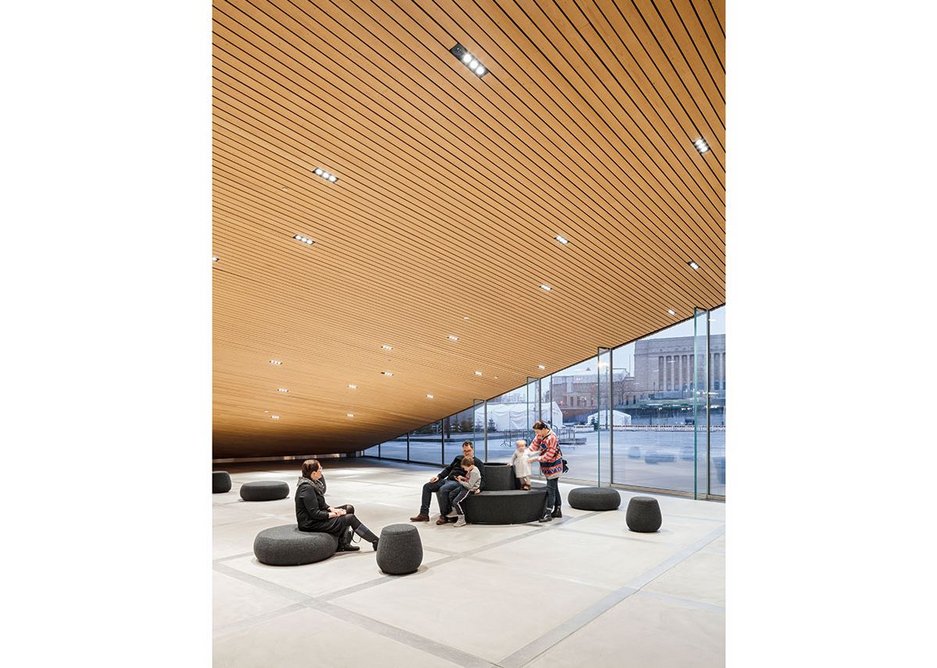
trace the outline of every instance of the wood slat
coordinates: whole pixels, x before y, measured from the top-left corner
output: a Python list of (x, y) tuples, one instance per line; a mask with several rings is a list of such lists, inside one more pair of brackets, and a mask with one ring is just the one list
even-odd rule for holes
[[(535, 2), (360, 0), (355, 2), (215, 1), (213, 8), (213, 252), (222, 259), (213, 265), (213, 453), (217, 458), (361, 450), (524, 384), (526, 378), (561, 369), (594, 354), (595, 347), (625, 343), (725, 301), (724, 7), (698, 1), (618, 3), (539, 0)], [(473, 75), (447, 52), (457, 40), (469, 47), (491, 70), (483, 80)], [(340, 183), (329, 185), (311, 173), (319, 165), (336, 172)], [(713, 150), (702, 157), (691, 146), (697, 132), (706, 136)], [(290, 238), (297, 232), (311, 235), (317, 244), (309, 248)], [(558, 232), (572, 240), (565, 248), (552, 239)], [(690, 258), (702, 264), (698, 273), (685, 266)], [(543, 281), (555, 286), (549, 294), (536, 287)]]

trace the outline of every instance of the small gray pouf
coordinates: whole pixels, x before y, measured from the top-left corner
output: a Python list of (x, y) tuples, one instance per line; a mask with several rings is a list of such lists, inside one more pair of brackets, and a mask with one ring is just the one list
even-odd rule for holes
[(587, 487), (572, 489), (568, 495), (568, 502), (571, 507), (584, 510), (597, 510), (601, 511), (617, 509), (620, 505), (621, 497), (617, 490), (607, 487)]
[(289, 494), (289, 486), (286, 482), (280, 481), (256, 481), (243, 484), (240, 489), (240, 495), (243, 500), (248, 501), (259, 501), (276, 500), (286, 498)]
[(252, 549), (259, 562), (270, 565), (283, 566), (307, 564), (327, 559), (336, 552), (338, 545), (338, 538), (334, 535), (322, 532), (302, 532), (294, 523), (266, 529), (256, 535)]
[(626, 522), (628, 527), (631, 531), (649, 533), (658, 531), (662, 523), (662, 518), (658, 500), (651, 497), (637, 496), (630, 499), (626, 514)]
[(415, 572), (422, 563), (423, 551), (420, 535), (415, 525), (409, 524), (392, 524), (383, 528), (380, 535), (376, 557), (377, 564), (382, 572), (395, 575), (401, 575)]
[(231, 490), (232, 486), (232, 482), (229, 473), (226, 471), (213, 471), (212, 482), (212, 493), (225, 493)]

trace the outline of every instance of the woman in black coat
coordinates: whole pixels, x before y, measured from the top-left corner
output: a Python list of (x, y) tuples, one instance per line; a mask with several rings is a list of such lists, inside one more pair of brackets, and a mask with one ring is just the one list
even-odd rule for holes
[(355, 515), (353, 506), (330, 507), (324, 499), (325, 482), (322, 476), (322, 466), (317, 459), (303, 461), (301, 475), (298, 481), (295, 497), (295, 505), (298, 527), (302, 531), (319, 531), (333, 534), (339, 538), (338, 551), (357, 551), (360, 547), (351, 543), (353, 532), (372, 543), (373, 549), (377, 551), (378, 539)]

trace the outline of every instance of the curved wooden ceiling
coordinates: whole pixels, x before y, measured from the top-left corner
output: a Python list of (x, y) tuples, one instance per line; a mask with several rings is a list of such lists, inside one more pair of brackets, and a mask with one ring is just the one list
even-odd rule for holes
[[(523, 384), (527, 376), (542, 376), (594, 354), (596, 348), (630, 341), (725, 301), (725, 15), (722, 1), (564, 2), (254, 1), (215, 0), (213, 14), (213, 252), (213, 451), (215, 458), (341, 452), (365, 448)], [(460, 42), (490, 70), (480, 79), (448, 51)], [(314, 175), (317, 166), (338, 175), (335, 184)], [(712, 149), (700, 155), (692, 142), (702, 136)], [(298, 233), (315, 241), (311, 246), (292, 238)]]

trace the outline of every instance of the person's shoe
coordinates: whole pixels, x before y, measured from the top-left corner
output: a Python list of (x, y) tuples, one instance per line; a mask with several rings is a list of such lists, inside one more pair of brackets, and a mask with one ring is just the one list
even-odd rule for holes
[(539, 519), (539, 522), (548, 522), (552, 521), (553, 517), (552, 517), (551, 513), (548, 512), (543, 515), (544, 516)]
[(556, 507), (553, 511), (551, 515), (554, 518), (562, 518), (562, 514), (561, 509), (560, 507)]
[(445, 518), (449, 521), (453, 521), (457, 519), (458, 517), (457, 513), (455, 511), (451, 511), (445, 515)]
[(410, 518), (410, 521), (415, 522), (428, 522), (430, 519), (428, 515), (423, 513), (421, 513), (416, 516)]
[(445, 516), (440, 515), (436, 522), (437, 525), (443, 525), (447, 524), (448, 520)]
[(360, 549), (359, 545), (347, 544), (349, 545), (339, 546), (336, 552), (348, 552), (359, 551)]
[(374, 551), (376, 552), (378, 548), (379, 539), (377, 539), (371, 543)]
[(458, 517), (454, 525), (456, 527), (461, 527), (466, 525), (466, 522), (464, 516), (458, 516)]

